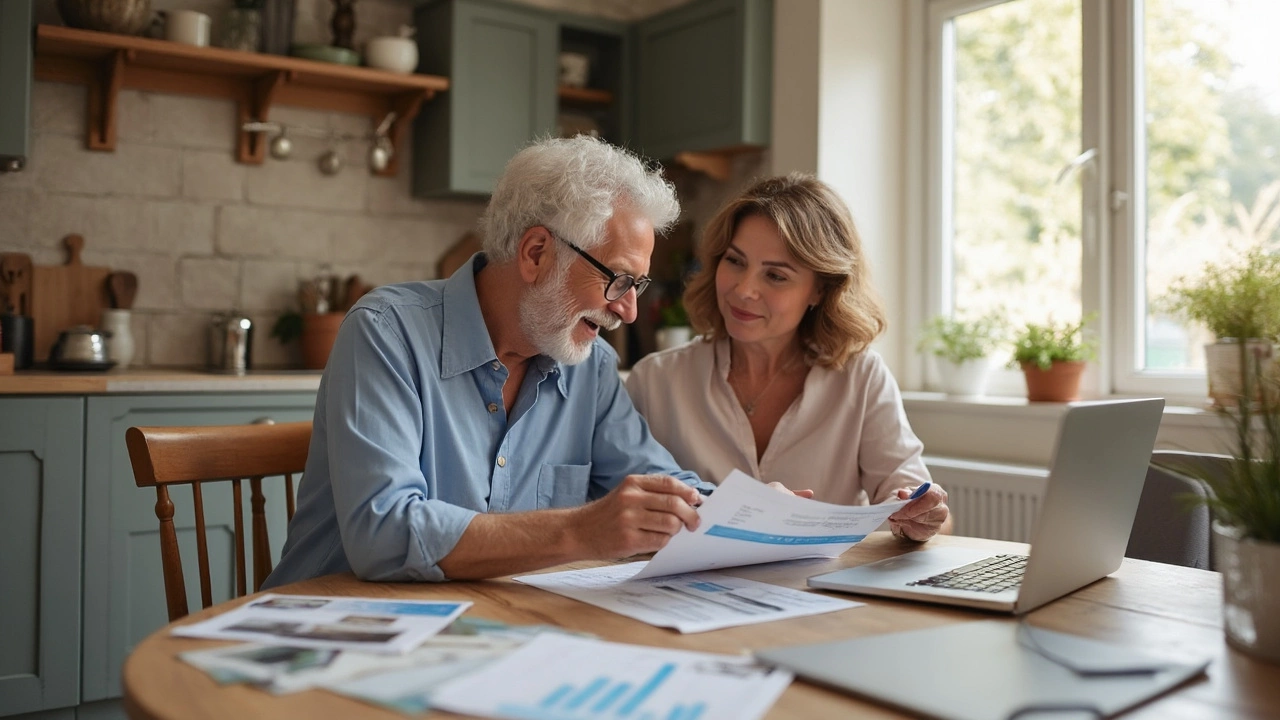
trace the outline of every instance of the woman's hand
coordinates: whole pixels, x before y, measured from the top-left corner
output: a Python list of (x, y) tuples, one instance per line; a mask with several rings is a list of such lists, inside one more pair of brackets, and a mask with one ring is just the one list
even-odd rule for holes
[(811, 489), (806, 489), (793, 491), (778, 482), (772, 482), (767, 485), (774, 489), (784, 493), (790, 494), (804, 498), (812, 498), (814, 494)]
[[(895, 536), (920, 542), (926, 541), (941, 531), (950, 531), (949, 509), (946, 504), (947, 493), (935, 482), (924, 495), (909, 503), (889, 517), (890, 528)], [(896, 491), (896, 498), (902, 500), (910, 497), (912, 490), (903, 488)]]

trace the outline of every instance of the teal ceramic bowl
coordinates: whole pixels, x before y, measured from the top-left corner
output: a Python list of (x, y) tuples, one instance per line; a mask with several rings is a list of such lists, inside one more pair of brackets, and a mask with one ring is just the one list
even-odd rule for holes
[(314, 44), (295, 44), (290, 47), (290, 54), (297, 57), (324, 62), (355, 66), (360, 65), (360, 54), (349, 49), (333, 46)]

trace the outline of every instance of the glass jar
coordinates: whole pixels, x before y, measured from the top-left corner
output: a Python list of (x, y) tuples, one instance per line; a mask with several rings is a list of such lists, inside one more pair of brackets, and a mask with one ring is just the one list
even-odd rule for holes
[(228, 9), (220, 44), (224, 48), (249, 52), (257, 52), (261, 48), (263, 21), (261, 0), (237, 0), (236, 6)]

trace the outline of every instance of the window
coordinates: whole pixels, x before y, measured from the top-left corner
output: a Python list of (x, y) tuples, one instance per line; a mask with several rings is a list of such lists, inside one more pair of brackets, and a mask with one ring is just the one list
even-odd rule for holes
[[(1173, 280), (1256, 244), (1280, 247), (1280, 48), (1272, 36), (1280, 23), (1280, 3), (1268, 0), (931, 0), (927, 4), (926, 88), (927, 312), (974, 316), (999, 310), (1013, 323), (1098, 317), (1093, 326), (1102, 347), (1090, 389), (1101, 392), (1138, 392), (1203, 398), (1203, 345), (1211, 336), (1161, 311), (1160, 296)], [(1020, 395), (1022, 382), (1012, 374), (997, 390)]]

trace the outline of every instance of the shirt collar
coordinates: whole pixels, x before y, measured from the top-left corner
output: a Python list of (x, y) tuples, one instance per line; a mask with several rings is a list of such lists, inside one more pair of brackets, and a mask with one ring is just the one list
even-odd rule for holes
[[(441, 378), (447, 378), (471, 371), (486, 364), (499, 362), (481, 311), (474, 276), (489, 263), (484, 253), (476, 253), (446, 281), (443, 293), (443, 321), (441, 351)], [(540, 382), (553, 373), (557, 376), (556, 386), (563, 396), (568, 396), (565, 374), (560, 363), (545, 355), (538, 355), (531, 359), (531, 369), (541, 373)], [(477, 327), (484, 330), (477, 333)]]

